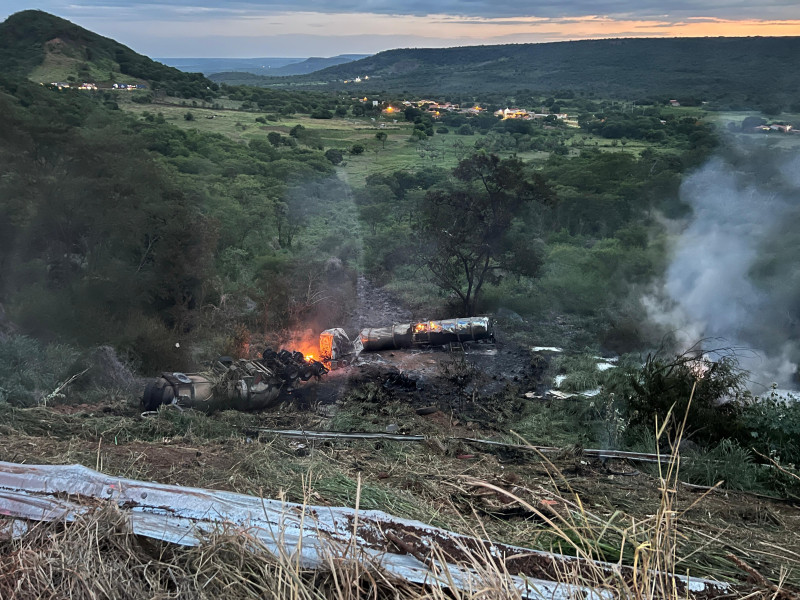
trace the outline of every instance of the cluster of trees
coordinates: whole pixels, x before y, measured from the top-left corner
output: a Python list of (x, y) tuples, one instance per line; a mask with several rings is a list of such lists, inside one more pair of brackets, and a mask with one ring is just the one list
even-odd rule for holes
[(25, 332), (44, 338), (89, 344), (111, 343), (137, 357), (145, 370), (185, 367), (186, 357), (174, 345), (175, 336), (190, 336), (213, 320), (218, 332), (226, 331), (233, 319), (249, 319), (253, 327), (282, 326), (299, 311), (294, 291), (308, 290), (290, 276), (302, 262), (305, 273), (338, 253), (347, 243), (341, 231), (314, 237), (314, 245), (328, 244), (319, 259), (313, 257), (316, 247), (298, 248), (300, 232), (346, 193), (329, 180), (333, 165), (320, 151), (302, 147), (276, 147), (261, 138), (243, 146), (221, 136), (182, 130), (153, 115), (141, 120), (106, 107), (98, 97), (82, 94), (60, 94), (21, 80), (0, 82), (0, 158), (4, 166), (0, 184), (0, 271), (0, 303)]
[(354, 102), (348, 97), (338, 94), (263, 88), (244, 85), (232, 86), (223, 83), (220, 87), (221, 91), (229, 99), (242, 102), (241, 106), (242, 110), (258, 110), (270, 113), (277, 117), (290, 115), (298, 113), (310, 115), (312, 118), (329, 119), (335, 116), (342, 117), (351, 114), (355, 116), (374, 115), (380, 114), (380, 109), (373, 109), (370, 103), (369, 108), (360, 102)]
[[(682, 173), (707, 157), (716, 142), (711, 128), (695, 120), (674, 123), (668, 147), (661, 151), (647, 149), (637, 154), (586, 149), (571, 158), (555, 151), (543, 166), (535, 167), (512, 157), (504, 160), (484, 151), (466, 155), (453, 173), (429, 168), (415, 173), (400, 172), (369, 176), (355, 197), (368, 232), (364, 239), (366, 268), (382, 281), (415, 279), (425, 272), (456, 312), (470, 314), (504, 306), (528, 315), (548, 311), (572, 314), (591, 322), (586, 339), (600, 339), (607, 347), (625, 351), (650, 342), (651, 332), (638, 324), (642, 317), (637, 295), (664, 269), (665, 252), (663, 234), (654, 215), (682, 216), (686, 209), (677, 196)], [(506, 136), (517, 145), (524, 137), (503, 132), (508, 122), (499, 122), (483, 141)], [(545, 131), (540, 140), (555, 141)]]

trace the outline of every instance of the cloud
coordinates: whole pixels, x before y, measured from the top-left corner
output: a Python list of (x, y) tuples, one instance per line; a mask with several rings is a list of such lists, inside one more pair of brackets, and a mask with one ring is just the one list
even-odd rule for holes
[[(769, 0), (755, 7), (741, 0), (711, 0), (698, 5), (687, 0), (559, 0), (509, 0), (499, 3), (487, 0), (396, 1), (380, 0), (280, 0), (270, 1), (174, 0), (169, 4), (157, 4), (150, 0), (86, 0), (82, 1), (40, 0), (40, 8), (121, 42), (145, 54), (159, 56), (329, 56), (346, 52), (371, 53), (398, 47), (440, 47), (483, 44), (541, 42), (614, 37), (642, 37), (796, 35), (800, 28), (800, 21), (786, 20), (795, 13), (794, 0)], [(3, 8), (10, 13), (29, 8), (23, 0), (5, 0)]]
[[(369, 13), (387, 15), (428, 16), (437, 14), (486, 18), (528, 17), (559, 18), (598, 15), (627, 19), (657, 19), (679, 20), (691, 17), (714, 17), (726, 19), (794, 19), (797, 15), (796, 0), (765, 0), (759, 3), (740, 0), (708, 0), (702, 3), (690, 0), (538, 0), (506, 0), (499, 2), (492, 0), (407, 0), (400, 2), (392, 0), (261, 0), (224, 2), (220, 0), (173, 0), (167, 5), (150, 1), (118, 0), (85, 1), (69, 3), (56, 0), (42, 0), (39, 5), (44, 10), (51, 10), (57, 13), (100, 17), (120, 13), (128, 15), (133, 11), (144, 15), (179, 15), (212, 16), (237, 14), (257, 17), (271, 14), (289, 12), (310, 12), (327, 14), (348, 13)], [(11, 0), (9, 12), (29, 7), (20, 0)]]

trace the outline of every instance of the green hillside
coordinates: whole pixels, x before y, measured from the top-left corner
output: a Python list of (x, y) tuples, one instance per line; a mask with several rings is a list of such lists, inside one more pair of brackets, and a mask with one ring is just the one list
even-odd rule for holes
[(115, 41), (82, 28), (68, 21), (39, 10), (28, 10), (14, 14), (0, 25), (0, 64), (4, 65), (5, 75), (25, 77), (40, 84), (58, 81), (92, 82), (100, 84), (109, 84), (113, 82), (146, 83), (153, 87), (163, 88), (168, 94), (188, 97), (208, 95), (208, 87), (217, 86), (199, 74), (185, 73), (152, 60)]
[[(645, 96), (679, 97), (689, 102), (707, 101), (733, 108), (762, 108), (768, 105), (787, 106), (796, 101), (796, 91), (800, 86), (800, 74), (795, 67), (800, 51), (800, 37), (777, 38), (715, 38), (615, 39), (551, 43), (461, 47), (441, 49), (401, 49), (386, 51), (367, 58), (299, 77), (248, 79), (248, 83), (271, 86), (288, 85), (328, 86), (334, 88), (426, 93), (514, 93), (521, 90), (537, 91), (568, 90), (601, 96), (621, 96), (632, 99)], [(230, 74), (217, 74), (211, 78), (219, 82), (228, 82)], [(357, 84), (343, 82), (358, 77), (371, 79)]]

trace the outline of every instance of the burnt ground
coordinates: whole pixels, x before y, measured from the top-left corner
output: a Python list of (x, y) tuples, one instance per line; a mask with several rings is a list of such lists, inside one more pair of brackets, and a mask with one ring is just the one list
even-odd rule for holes
[[(505, 338), (502, 331), (497, 331), (497, 343), (472, 342), (464, 344), (463, 351), (452, 351), (441, 347), (402, 349), (378, 352), (363, 352), (355, 364), (331, 372), (318, 383), (293, 392), (295, 399), (304, 407), (318, 403), (331, 404), (342, 401), (354, 390), (368, 383), (379, 384), (392, 393), (393, 398), (407, 402), (416, 407), (434, 405), (446, 411), (458, 406), (463, 410), (478, 399), (494, 396), (506, 392), (517, 394), (521, 391), (543, 390), (542, 375), (547, 366), (540, 357), (534, 364), (529, 349)], [(388, 326), (417, 319), (430, 319), (430, 315), (414, 315), (386, 290), (376, 287), (363, 276), (359, 276), (357, 282), (357, 306), (350, 312), (345, 330), (353, 340), (363, 328)]]

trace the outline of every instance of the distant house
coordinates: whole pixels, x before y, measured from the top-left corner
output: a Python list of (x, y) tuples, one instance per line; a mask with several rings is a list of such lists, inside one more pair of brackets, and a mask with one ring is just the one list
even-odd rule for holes
[(674, 99), (670, 100), (669, 99), (669, 104), (674, 107), (677, 107), (681, 106), (678, 100)]
[(533, 117), (526, 110), (518, 108), (507, 108), (505, 109), (496, 111), (494, 115), (502, 118), (503, 119), (530, 119)]

